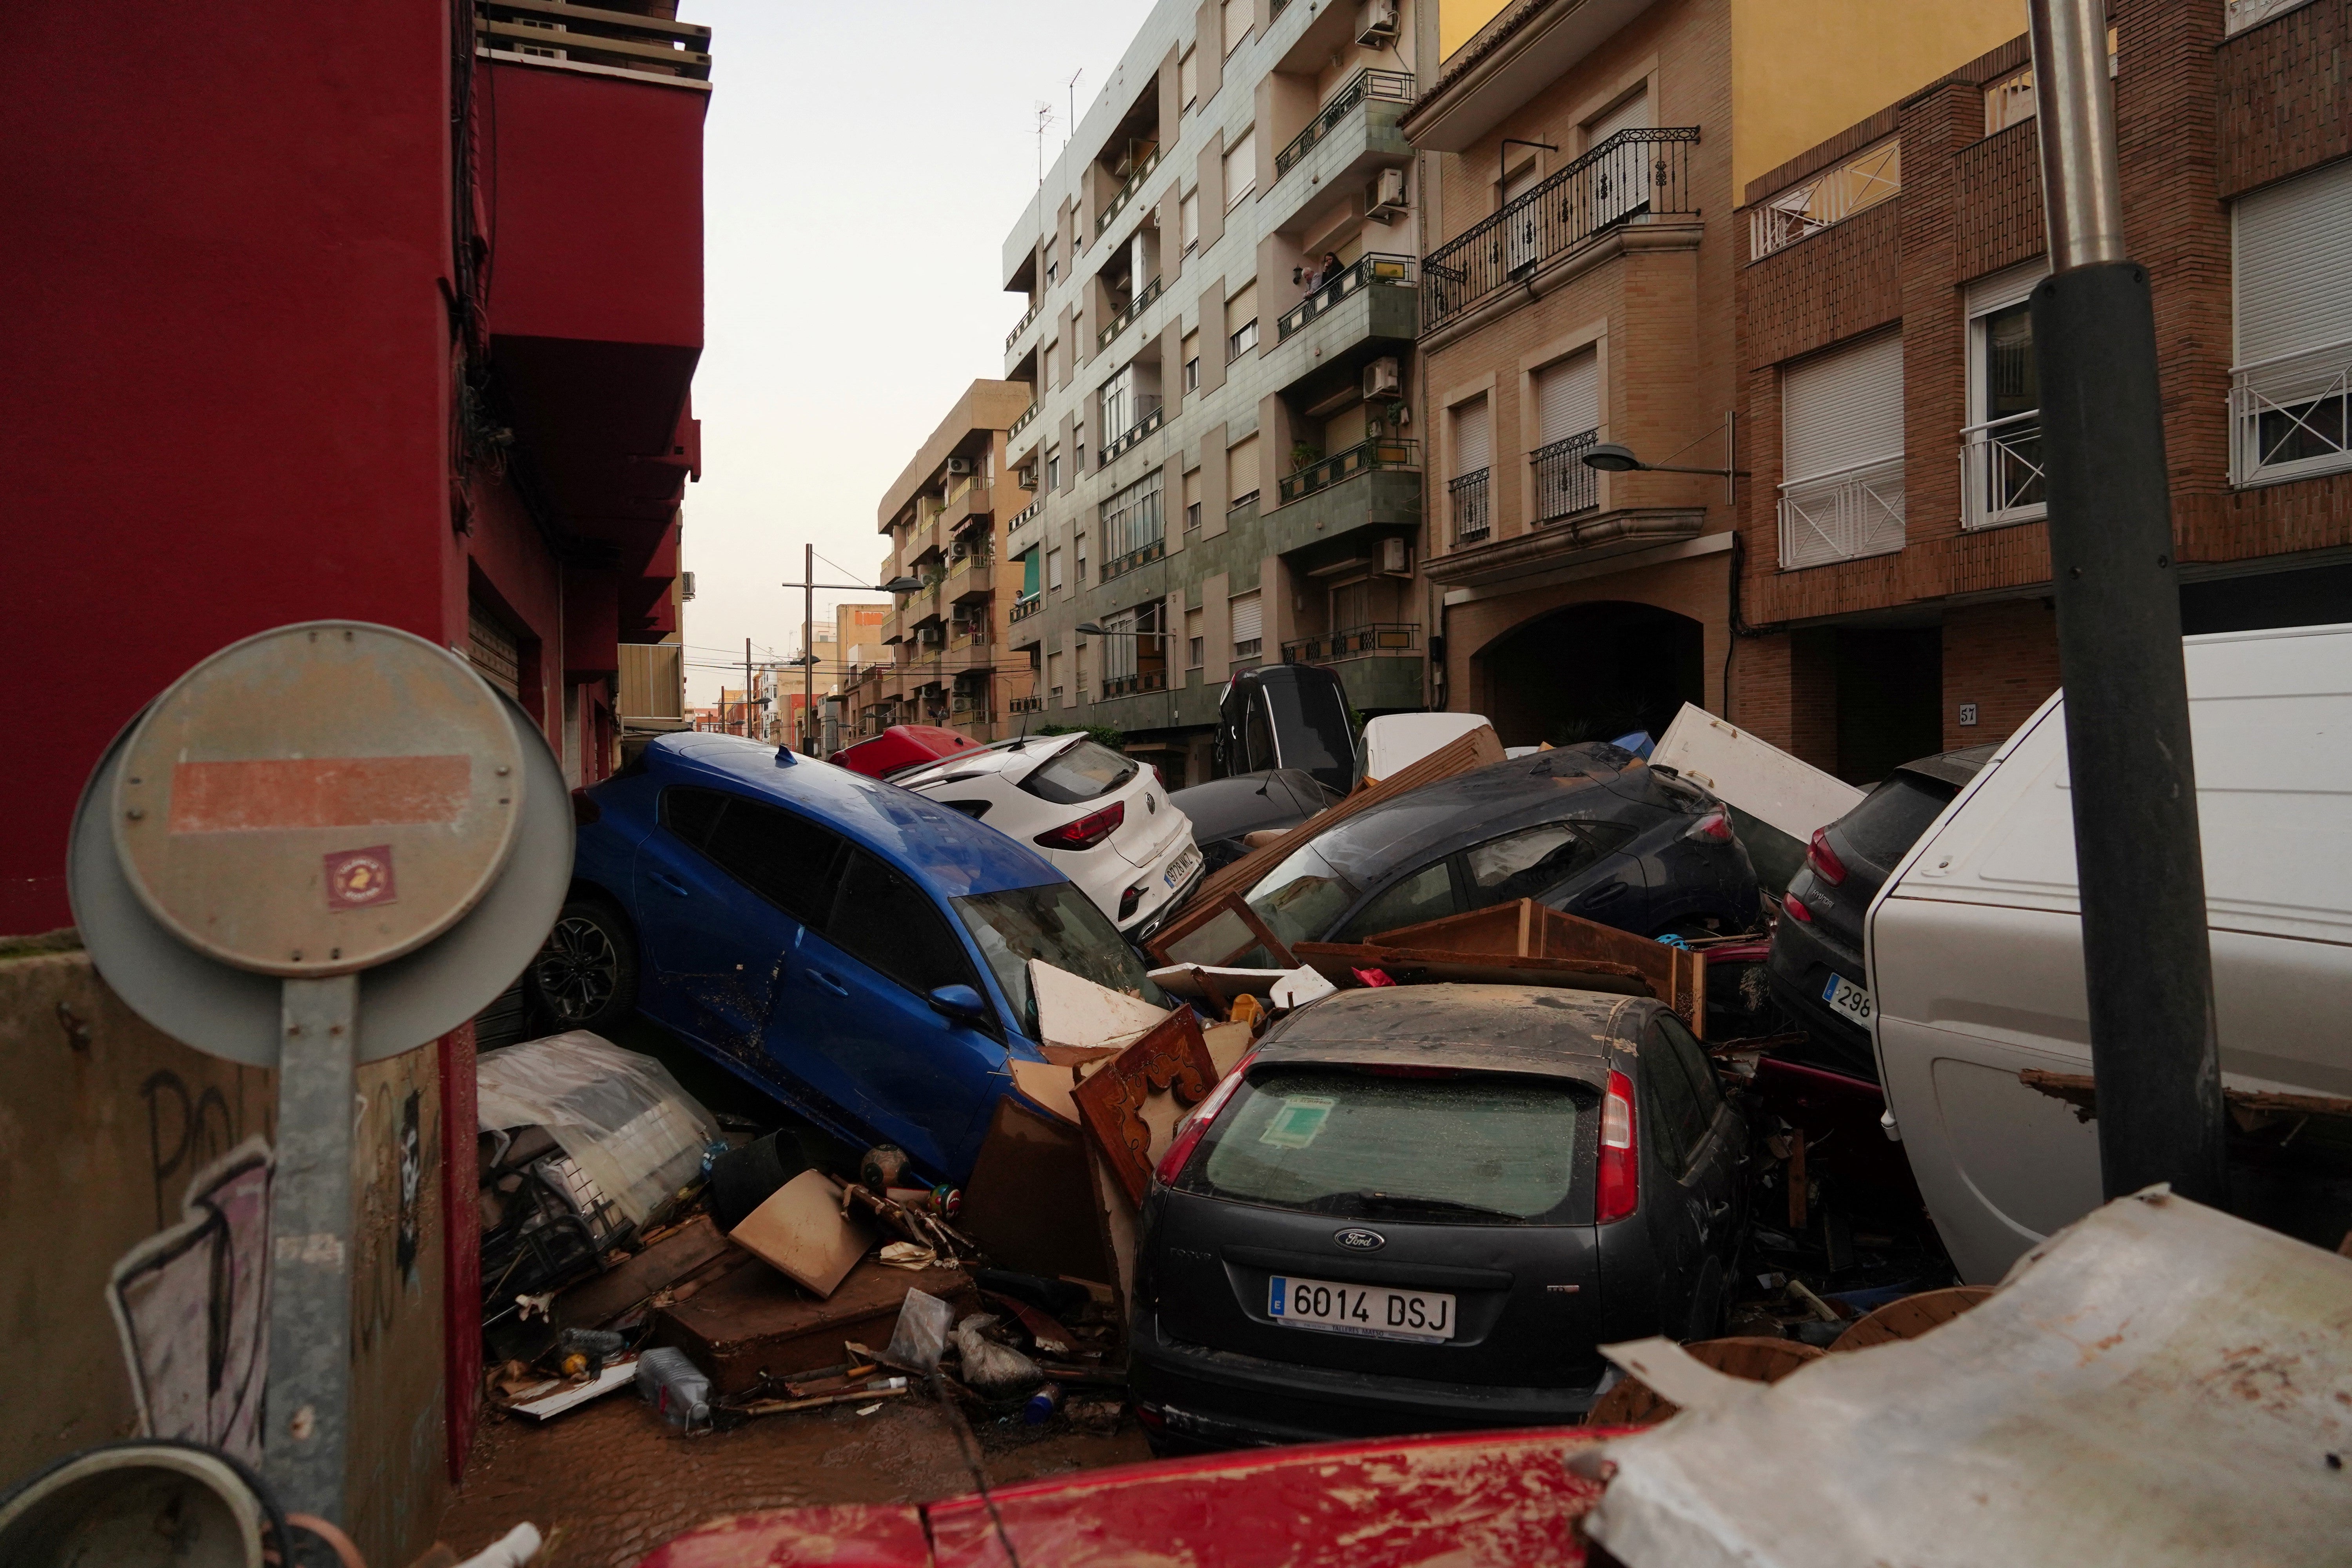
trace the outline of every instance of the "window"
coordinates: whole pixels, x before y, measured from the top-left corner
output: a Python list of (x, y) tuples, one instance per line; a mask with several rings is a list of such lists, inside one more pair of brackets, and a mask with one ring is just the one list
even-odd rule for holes
[(1229, 348), (1228, 358), (1229, 363), (1253, 349), (1258, 341), (1255, 284), (1254, 279), (1225, 300), (1225, 323)]
[(1164, 537), (1164, 468), (1155, 468), (1100, 504), (1099, 512), (1106, 566), (1161, 542)]
[[(1087, 535), (1082, 529), (1076, 533), (1074, 542), (1075, 549), (1076, 581), (1082, 585), (1087, 582)], [(1079, 684), (1083, 689), (1084, 681), (1082, 676)]]
[(1051, 695), (1058, 706), (1064, 689), (1064, 654), (1056, 652), (1046, 656), (1047, 675)]
[(1048, 261), (1046, 268), (1046, 286), (1049, 290), (1057, 283), (1059, 268), (1058, 261)]
[(1072, 883), (1061, 882), (953, 899), (950, 902), (985, 959), (1027, 1033), (1034, 1037), (1038, 1028), (1029, 982), (1029, 962), (1033, 959), (1159, 1006), (1166, 1001), (1136, 954), (1094, 903)]
[(1184, 526), (1187, 531), (1195, 530), (1201, 526), (1202, 517), (1202, 504), (1196, 500), (1187, 504), (1185, 510), (1185, 521)]
[(1180, 203), (1180, 232), (1184, 253), (1190, 255), (1197, 249), (1200, 237), (1200, 219), (1199, 195), (1197, 189), (1183, 195)]
[[(2038, 109), (2032, 68), (2029, 64), (1987, 85), (1983, 89), (1985, 110), (1984, 132), (1989, 135), (2036, 115)], [(2106, 30), (2107, 66), (2110, 79), (2118, 74), (2117, 31), (2112, 25)], [(2232, 13), (2242, 0), (2233, 0)]]
[[(1032, 772), (1017, 787), (1050, 804), (1067, 805), (1087, 803), (1125, 786), (1138, 773), (1140, 764), (1092, 741), (1081, 740)], [(1121, 613), (1125, 622), (1132, 622), (1135, 616), (1132, 611)], [(1133, 643), (1132, 637), (1111, 640)]]
[[(1229, 602), (1230, 620), (1234, 658), (1255, 658), (1260, 652), (1262, 638), (1262, 609), (1259, 591), (1253, 590), (1245, 594), (1233, 596)], [(1270, 737), (1265, 754), (1272, 754)]]
[(1046, 486), (1049, 490), (1060, 489), (1062, 482), (1061, 458), (1058, 447), (1048, 449), (1045, 458), (1045, 471)]
[(1203, 609), (1196, 607), (1184, 611), (1184, 631), (1187, 640), (1188, 655), (1188, 668), (1201, 668), (1204, 662), (1204, 639), (1202, 629)]
[(1101, 426), (1108, 436), (1114, 437), (1129, 429), (1136, 421), (1139, 406), (1135, 393), (1135, 366), (1131, 362), (1119, 369), (1102, 387), (1099, 395)]
[[(1187, 354), (1183, 367), (1183, 390), (1186, 395), (1199, 390), (1200, 361), (1196, 352)], [(1193, 340), (1187, 338), (1188, 345)]]
[(1905, 543), (1903, 340), (1898, 328), (1795, 362), (1782, 372), (1783, 480), (1779, 489), (1780, 566), (1788, 571), (1900, 550)]
[(1655, 1015), (1644, 1033), (1639, 1055), (1641, 1074), (1660, 1116), (1657, 1126), (1667, 1166), (1678, 1179), (1685, 1173), (1706, 1141), (1721, 1104), (1721, 1095), (1702, 1051), (1672, 1015)]
[(1963, 430), (1963, 527), (1979, 528), (2039, 519), (2045, 514), (2038, 413), (2039, 398), (2028, 295), (2048, 268), (2044, 258), (1972, 283), (1968, 291), (1968, 405), (1971, 422)]
[(1076, 473), (1083, 475), (1087, 469), (1085, 424), (1081, 421), (1074, 425), (1073, 433), (1075, 453)]
[(1483, 394), (1454, 406), (1449, 412), (1453, 475), (1447, 486), (1454, 540), (1456, 544), (1476, 543), (1487, 538), (1492, 527), (1489, 488), (1491, 458), (1491, 426), (1489, 401)]
[(1225, 150), (1223, 161), (1226, 209), (1228, 214), (1254, 195), (1256, 167), (1254, 130), (1244, 132), (1238, 140)]
[(1536, 488), (1536, 519), (1540, 522), (1566, 517), (1599, 504), (1597, 475), (1580, 458), (1594, 443), (1601, 420), (1597, 350), (1587, 348), (1538, 371), (1534, 381), (1538, 414), (1537, 444), (1530, 455)]
[(1461, 902), (1454, 889), (1450, 857), (1422, 868), (1385, 889), (1348, 922), (1335, 941), (1363, 942), (1389, 931), (1461, 912)]
[(1180, 100), (1181, 110), (1188, 110), (1194, 107), (1198, 100), (1199, 71), (1196, 49), (1188, 49), (1181, 56), (1179, 64)]
[(1597, 864), (1613, 839), (1622, 842), (1624, 834), (1606, 831), (1615, 825), (1551, 822), (1507, 834), (1475, 846), (1464, 853), (1475, 906), (1515, 901), (1522, 898), (1541, 898)]
[(2352, 158), (2250, 194), (2232, 204), (2236, 338), (2231, 397), (2231, 479), (2242, 486), (2352, 468)]
[(1254, 434), (1245, 437), (1228, 449), (1228, 487), (1231, 499), (1229, 510), (1241, 507), (1258, 498), (1261, 490), (1261, 477), (1259, 469), (1259, 437)]
[(1222, 53), (1229, 58), (1245, 39), (1252, 26), (1252, 8), (1256, 0), (1220, 0)]
[[(1647, 178), (1653, 148), (1643, 142), (1630, 140), (1603, 153), (1591, 178), (1594, 195), (1593, 226), (1597, 229), (1635, 216), (1647, 205), (1651, 181)], [(1646, 87), (1586, 124), (1585, 145), (1589, 155), (1622, 132), (1649, 129), (1654, 123)]]
[(1056, 594), (1065, 588), (1063, 552), (1059, 548), (1046, 552), (1047, 587)]
[(1181, 497), (1184, 506), (1184, 526), (1188, 531), (1198, 527), (1201, 520), (1200, 490), (1201, 479), (1201, 468), (1195, 468), (1183, 474)]
[(919, 995), (947, 984), (978, 984), (962, 945), (929, 894), (903, 873), (862, 848), (848, 847), (823, 933), (846, 952)]
[[(690, 840), (717, 866), (770, 902), (805, 923), (823, 928), (829, 908), (836, 857), (846, 846), (828, 829), (788, 811), (716, 792), (674, 789), (664, 792), (665, 821), (699, 826), (702, 837)], [(679, 801), (685, 815), (670, 809), (673, 796), (709, 796), (709, 801)]]
[(1136, 610), (1129, 609), (1103, 616), (1102, 623), (1108, 635), (1101, 645), (1100, 668), (1106, 684), (1136, 675), (1138, 668), (1137, 649), (1139, 639), (1132, 634), (1138, 629), (1138, 616)]

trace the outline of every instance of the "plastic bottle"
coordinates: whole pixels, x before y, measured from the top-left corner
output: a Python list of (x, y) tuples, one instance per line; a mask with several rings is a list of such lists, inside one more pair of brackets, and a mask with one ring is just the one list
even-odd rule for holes
[(1023, 1408), (1022, 1416), (1024, 1426), (1043, 1426), (1062, 1405), (1063, 1392), (1057, 1384), (1047, 1382), (1040, 1385), (1032, 1394)]
[(710, 1424), (710, 1381), (680, 1349), (663, 1347), (642, 1352), (636, 1363), (635, 1384), (639, 1395), (672, 1425), (690, 1429)]

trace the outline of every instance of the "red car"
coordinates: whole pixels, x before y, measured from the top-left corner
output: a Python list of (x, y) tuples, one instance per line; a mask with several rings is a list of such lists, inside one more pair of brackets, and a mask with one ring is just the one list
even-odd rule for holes
[(875, 736), (835, 752), (829, 760), (835, 764), (877, 778), (886, 778), (898, 772), (931, 763), (961, 752), (979, 749), (979, 743), (953, 730), (931, 725), (895, 725)]
[(1578, 1522), (1600, 1498), (1601, 1487), (1570, 1473), (1564, 1460), (1627, 1429), (1572, 1427), (1344, 1443), (1254, 1450), (1088, 1471), (921, 1505), (877, 1505), (771, 1510), (716, 1521), (665, 1544), (642, 1560), (638, 1568), (786, 1568), (820, 1563), (865, 1568), (1009, 1568), (1010, 1562), (1065, 1568), (1131, 1563), (1142, 1558), (1215, 1568), (1399, 1568), (1442, 1562), (1456, 1568), (1503, 1568), (1538, 1563), (1573, 1568), (1586, 1561)]

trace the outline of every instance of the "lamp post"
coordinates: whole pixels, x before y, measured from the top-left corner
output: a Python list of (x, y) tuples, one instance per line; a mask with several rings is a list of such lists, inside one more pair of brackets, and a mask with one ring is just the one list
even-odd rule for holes
[(1748, 471), (1736, 469), (1736, 412), (1727, 412), (1724, 420), (1725, 463), (1723, 468), (1696, 468), (1644, 462), (1628, 447), (1612, 443), (1596, 444), (1580, 456), (1586, 466), (1603, 472), (1647, 471), (1716, 476), (1726, 478), (1725, 499), (1727, 505), (1736, 503), (1736, 479), (1748, 477)]
[[(818, 583), (814, 580), (814, 545), (804, 545), (804, 574), (801, 583), (785, 582), (780, 585), (804, 591), (803, 645), (801, 658), (788, 662), (802, 664), (804, 669), (804, 718), (814, 708), (814, 676), (817, 662), (813, 646), (814, 592), (820, 588), (850, 592), (883, 592), (901, 595), (921, 588), (920, 581), (902, 574), (881, 585)], [(806, 731), (803, 731), (803, 754), (815, 755), (808, 747)]]

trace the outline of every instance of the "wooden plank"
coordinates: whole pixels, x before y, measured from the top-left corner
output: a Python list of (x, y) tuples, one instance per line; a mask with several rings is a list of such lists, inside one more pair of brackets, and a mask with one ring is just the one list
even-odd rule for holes
[(1298, 967), (1295, 956), (1237, 891), (1229, 891), (1206, 903), (1195, 899), (1180, 916), (1155, 934), (1146, 948), (1161, 964), (1192, 963), (1213, 967), (1228, 967), (1253, 952), (1264, 950), (1281, 970)]
[(1205, 1045), (1197, 1016), (1189, 1007), (1173, 1012), (1165, 1022), (1101, 1068), (1072, 1092), (1086, 1132), (1101, 1152), (1132, 1203), (1139, 1206), (1149, 1190), (1153, 1162), (1164, 1150), (1176, 1121), (1207, 1096), (1221, 1076)]

